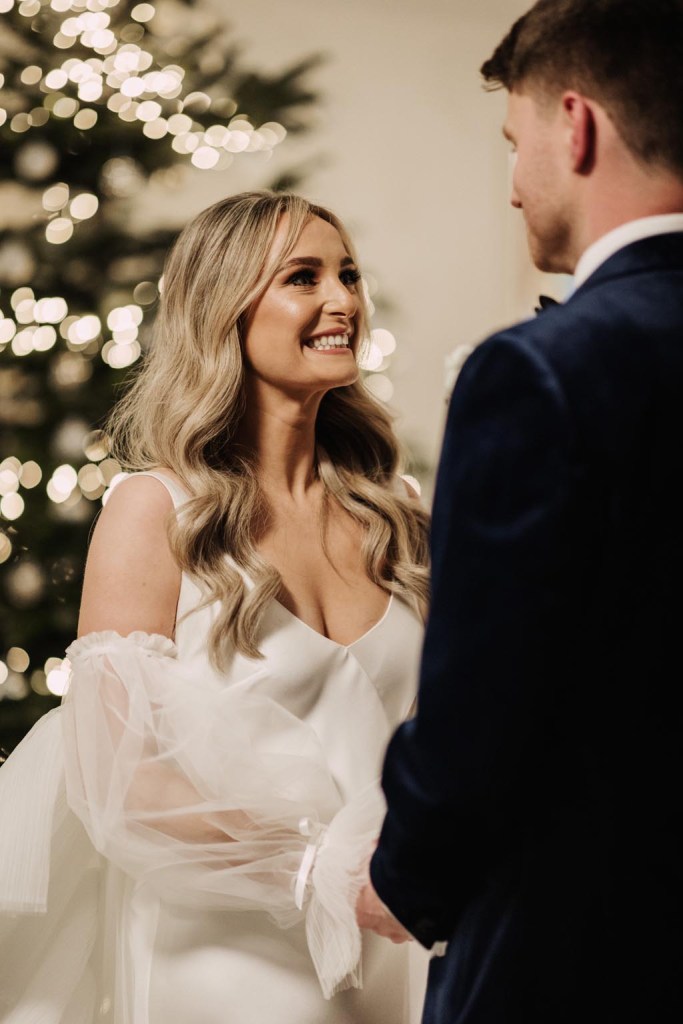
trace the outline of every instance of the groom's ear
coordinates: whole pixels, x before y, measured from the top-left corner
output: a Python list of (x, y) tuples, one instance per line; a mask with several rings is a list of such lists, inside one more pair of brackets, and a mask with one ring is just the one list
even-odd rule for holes
[(562, 109), (567, 135), (568, 153), (571, 164), (571, 168), (574, 173), (585, 175), (590, 173), (594, 166), (596, 147), (596, 123), (594, 113), (589, 101), (579, 93), (572, 91), (567, 91), (562, 98)]

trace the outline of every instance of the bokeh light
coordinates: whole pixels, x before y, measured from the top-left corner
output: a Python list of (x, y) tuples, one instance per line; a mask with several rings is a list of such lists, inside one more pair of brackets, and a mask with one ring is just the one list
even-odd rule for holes
[(383, 402), (388, 402), (393, 398), (394, 388), (392, 382), (386, 375), (378, 373), (369, 375), (365, 380), (365, 386), (371, 393), (374, 397)]
[(368, 371), (378, 371), (384, 362), (384, 355), (377, 345), (370, 341), (364, 345), (359, 352), (358, 357), (358, 364), (361, 369)]
[(135, 20), (139, 22), (145, 23), (149, 21), (154, 17), (155, 9), (153, 5), (149, 3), (141, 3), (134, 7), (131, 12), (131, 17)]
[(95, 430), (88, 434), (83, 443), (83, 449), (84, 453), (89, 460), (93, 462), (98, 462), (106, 458), (109, 452), (109, 445), (107, 436), (103, 430)]
[(122, 475), (121, 467), (117, 460), (108, 458), (99, 464), (99, 469), (106, 484), (109, 486)]
[(134, 300), (141, 305), (150, 305), (157, 299), (158, 295), (157, 287), (153, 282), (147, 281), (143, 281), (136, 286), (133, 293)]
[(4, 495), (0, 500), (0, 515), (5, 519), (11, 521), (18, 520), (23, 513), (25, 508), (24, 500), (20, 494), (13, 492)]
[(96, 111), (90, 108), (82, 109), (74, 116), (74, 126), (80, 130), (88, 130), (94, 127), (98, 119), (98, 115)]
[(4, 318), (0, 317), (0, 344), (6, 344), (12, 340), (16, 332), (16, 325), (14, 321), (8, 318)]
[(69, 210), (71, 216), (78, 220), (84, 220), (93, 217), (97, 211), (99, 206), (99, 200), (94, 194), (88, 193), (82, 193), (74, 198), (70, 203)]
[(89, 314), (81, 317), (74, 317), (69, 325), (67, 329), (67, 337), (70, 342), (77, 346), (85, 345), (99, 336), (101, 332), (101, 321), (95, 314)]
[(32, 339), (32, 343), (34, 351), (47, 351), (53, 347), (57, 339), (57, 333), (53, 327), (48, 325), (39, 327), (33, 331)]
[(33, 317), (37, 323), (48, 323), (52, 324), (61, 322), (68, 313), (68, 307), (66, 301), (61, 297), (53, 297), (51, 298), (43, 298), (36, 302), (33, 312)]
[(8, 668), (16, 672), (22, 673), (26, 671), (30, 664), (30, 658), (28, 652), (20, 647), (11, 647), (7, 653), (6, 660)]
[(29, 489), (36, 487), (40, 482), (42, 478), (42, 470), (38, 463), (32, 460), (30, 460), (23, 464), (20, 473), (20, 479), (22, 487)]
[(2, 531), (0, 531), (0, 564), (4, 563), (10, 558), (12, 551), (12, 544), (10, 538)]
[(93, 463), (89, 463), (81, 468), (78, 473), (78, 483), (81, 491), (85, 497), (91, 500), (101, 497), (107, 487), (102, 473), (99, 467)]
[(5, 572), (5, 588), (16, 606), (20, 608), (30, 608), (40, 601), (43, 596), (45, 587), (45, 575), (40, 565), (26, 557)]
[(371, 338), (372, 344), (378, 348), (384, 357), (388, 357), (395, 352), (397, 345), (395, 337), (390, 331), (380, 328), (371, 330)]
[(45, 209), (51, 212), (56, 212), (62, 210), (68, 202), (70, 193), (69, 186), (65, 183), (59, 183), (50, 187), (43, 193), (42, 204)]
[[(62, 697), (67, 691), (70, 679), (71, 665), (69, 659), (49, 659), (46, 663), (46, 683), (47, 687), (52, 694), (56, 696)], [(47, 668), (48, 664), (52, 667)]]
[(62, 217), (58, 217), (47, 224), (45, 235), (47, 241), (55, 245), (67, 242), (73, 234), (74, 226), (72, 221), (68, 218)]
[(68, 464), (64, 464), (57, 467), (49, 480), (46, 488), (48, 496), (52, 502), (58, 504), (64, 502), (69, 498), (76, 487), (78, 482), (77, 473), (74, 467)]
[(40, 81), (42, 77), (42, 69), (36, 65), (28, 65), (21, 71), (20, 80), (23, 84), (29, 85), (33, 85)]
[(9, 467), (0, 469), (0, 497), (17, 492), (19, 488), (19, 478), (18, 471), (12, 468)]

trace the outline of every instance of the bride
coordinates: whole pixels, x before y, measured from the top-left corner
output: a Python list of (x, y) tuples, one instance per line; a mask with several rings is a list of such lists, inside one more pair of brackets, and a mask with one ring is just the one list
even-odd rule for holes
[(168, 259), (152, 351), (109, 423), (113, 450), (130, 472), (113, 488), (95, 529), (86, 568), (78, 639), (68, 649), (72, 679), (62, 707), (46, 715), (0, 769), (0, 1021), (50, 1024), (407, 1024), (410, 1018), (407, 978), (424, 983), (425, 961), (398, 924), (393, 943), (357, 929), (354, 909), (384, 812), (378, 782), (385, 744), (414, 701), (427, 587), (426, 515), (398, 475), (398, 451), (388, 416), (360, 385), (356, 357), (366, 335), (366, 312), (353, 245), (335, 215), (292, 194), (250, 192), (223, 200), (203, 212), (181, 234)]

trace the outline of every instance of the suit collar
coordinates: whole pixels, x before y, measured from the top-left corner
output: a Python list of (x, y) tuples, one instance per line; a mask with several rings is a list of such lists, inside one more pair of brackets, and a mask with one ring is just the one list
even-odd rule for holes
[(568, 301), (581, 294), (612, 279), (653, 271), (683, 270), (683, 231), (654, 235), (634, 242), (620, 249), (601, 264), (576, 290)]
[(683, 211), (643, 217), (623, 223), (606, 233), (589, 245), (579, 260), (574, 273), (576, 290), (610, 257), (623, 248), (639, 240), (667, 233), (683, 232)]

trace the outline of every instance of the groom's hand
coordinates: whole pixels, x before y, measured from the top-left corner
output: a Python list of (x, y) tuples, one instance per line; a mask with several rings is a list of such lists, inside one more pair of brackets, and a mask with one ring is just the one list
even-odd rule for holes
[(377, 895), (371, 882), (368, 882), (359, 895), (356, 905), (357, 922), (360, 928), (371, 930), (395, 943), (410, 941), (412, 937), (382, 902)]

